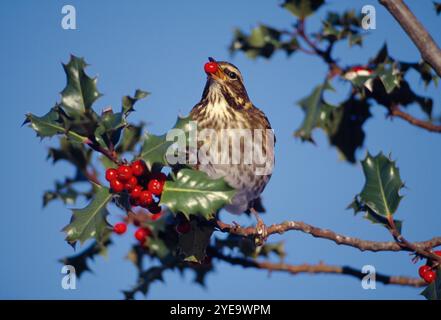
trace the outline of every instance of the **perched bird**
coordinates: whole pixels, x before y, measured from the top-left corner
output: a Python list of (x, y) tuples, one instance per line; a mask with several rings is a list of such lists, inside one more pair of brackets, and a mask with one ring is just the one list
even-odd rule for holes
[[(243, 78), (237, 67), (230, 63), (222, 61), (216, 61), (210, 57), (204, 68), (207, 75), (207, 80), (200, 102), (195, 105), (190, 113), (191, 119), (197, 122), (198, 130), (209, 129), (219, 134), (237, 138), (238, 130), (230, 129), (247, 129), (250, 133), (261, 132), (261, 140), (253, 136), (251, 140), (249, 136), (240, 140), (240, 145), (228, 145), (229, 154), (235, 154), (236, 157), (231, 156), (230, 161), (217, 163), (213, 160), (208, 163), (198, 163), (197, 169), (205, 172), (212, 178), (222, 177), (236, 192), (231, 204), (224, 208), (232, 213), (238, 214), (248, 210), (256, 209), (254, 205), (270, 179), (274, 162), (274, 135), (269, 122), (264, 113), (252, 104), (249, 98), (243, 82)], [(246, 160), (245, 152), (250, 152), (245, 143), (250, 143), (254, 150), (261, 149), (265, 163), (253, 158), (251, 162)], [(205, 144), (215, 143), (210, 136), (203, 140)], [(258, 168), (262, 169), (262, 166), (266, 168), (263, 172), (259, 172)], [(234, 147), (239, 152), (234, 152)], [(218, 150), (222, 149), (219, 144)], [(215, 141), (219, 143), (219, 138)]]

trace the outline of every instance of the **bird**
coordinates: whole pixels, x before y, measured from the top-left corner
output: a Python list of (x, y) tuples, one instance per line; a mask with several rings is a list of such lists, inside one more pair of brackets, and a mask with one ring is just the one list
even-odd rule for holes
[[(228, 149), (231, 155), (235, 152), (231, 148), (241, 148), (236, 154), (235, 163), (232, 155), (230, 161), (217, 163), (213, 161), (203, 163), (198, 159), (197, 169), (204, 172), (211, 178), (223, 178), (236, 192), (230, 204), (223, 207), (232, 214), (240, 214), (247, 211), (258, 214), (255, 209), (260, 203), (260, 196), (270, 179), (272, 174), (274, 163), (274, 152), (275, 136), (270, 123), (265, 113), (255, 106), (251, 101), (245, 87), (242, 74), (236, 66), (226, 61), (217, 61), (210, 56), (204, 67), (207, 78), (200, 101), (193, 107), (190, 113), (190, 118), (197, 123), (198, 130), (208, 129), (218, 134), (225, 134), (230, 137), (237, 135), (237, 129), (252, 132), (262, 130), (262, 144), (253, 136), (251, 140), (246, 137), (240, 142), (240, 146), (229, 145)], [(261, 148), (266, 161), (265, 165), (255, 159), (245, 160), (246, 141), (251, 143), (252, 148)], [(220, 141), (208, 136), (202, 141), (206, 145)], [(261, 167), (266, 167), (262, 175), (255, 172)], [(218, 151), (222, 148), (218, 145)]]

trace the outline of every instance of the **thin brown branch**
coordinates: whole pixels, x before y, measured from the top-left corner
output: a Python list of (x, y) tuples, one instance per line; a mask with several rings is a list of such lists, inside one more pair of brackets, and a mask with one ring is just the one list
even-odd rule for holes
[(437, 125), (432, 123), (431, 122), (418, 119), (407, 113), (403, 111), (397, 106), (392, 106), (390, 109), (390, 115), (398, 117), (408, 122), (413, 125), (427, 130), (433, 132), (437, 132), (441, 133), (441, 125)]
[[(315, 264), (308, 264), (292, 265), (284, 263), (275, 263), (264, 261), (259, 261), (238, 257), (227, 256), (215, 250), (209, 250), (209, 254), (214, 257), (234, 265), (238, 265), (247, 268), (252, 268), (271, 271), (269, 272), (285, 272), (294, 275), (303, 273), (314, 274), (338, 274), (351, 276), (362, 280), (366, 275), (366, 274), (357, 269), (347, 266), (341, 266), (327, 265), (323, 263)], [(425, 285), (424, 281), (420, 279), (402, 276), (390, 276), (377, 273), (375, 276), (376, 281), (385, 284), (391, 285), (391, 284), (404, 286), (421, 287)]]
[(417, 47), (420, 52), (422, 57), (427, 63), (431, 65), (438, 75), (441, 76), (441, 50), (424, 27), (418, 20), (405, 3), (401, 0), (378, 0), (390, 13), (394, 17)]
[[(299, 221), (286, 221), (279, 224), (274, 224), (267, 227), (266, 230), (268, 236), (274, 234), (282, 234), (288, 231), (298, 231), (312, 235), (313, 237), (325, 239), (335, 242), (336, 244), (350, 246), (358, 249), (362, 251), (371, 251), (375, 252), (382, 251), (416, 251), (413, 249), (418, 248), (424, 250), (429, 250), (437, 246), (441, 245), (441, 237), (435, 237), (426, 241), (411, 243), (413, 244), (413, 248), (406, 247), (395, 241), (385, 241), (387, 242), (364, 240), (339, 234), (331, 230), (319, 228)], [(237, 225), (227, 224), (217, 220), (217, 226), (220, 231), (246, 237), (255, 237), (258, 235), (255, 227), (244, 227)]]
[(426, 258), (436, 262), (439, 264), (441, 263), (441, 257), (437, 255), (430, 250), (433, 248), (425, 248), (417, 246), (413, 243), (409, 242), (400, 232), (400, 231), (396, 226), (392, 216), (390, 215), (388, 218), (389, 230), (396, 241), (398, 243), (404, 248), (406, 248), (410, 251), (414, 252), (418, 255)]

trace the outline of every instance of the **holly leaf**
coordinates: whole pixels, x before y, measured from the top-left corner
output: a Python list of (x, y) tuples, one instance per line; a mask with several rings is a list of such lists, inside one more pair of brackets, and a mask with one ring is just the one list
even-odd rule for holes
[(323, 0), (285, 0), (283, 4), (281, 4), (282, 7), (286, 9), (294, 15), (299, 18), (302, 19), (312, 14), (316, 11), (323, 5), (325, 1)]
[(106, 219), (108, 212), (106, 207), (108, 203), (112, 198), (112, 194), (110, 193), (109, 189), (98, 185), (95, 185), (97, 191), (91, 202), (83, 209), (73, 209), (73, 213), (71, 221), (63, 230), (66, 234), (66, 241), (73, 245), (79, 240), (82, 245), (87, 239), (94, 238), (99, 242), (101, 242), (111, 229)]
[(189, 232), (184, 234), (179, 235), (178, 243), (178, 247), (179, 253), (184, 256), (184, 260), (190, 262), (201, 263), (204, 259), (206, 255), (206, 250), (209, 244), (211, 236), (215, 228), (211, 225), (208, 225), (204, 223), (200, 223), (196, 220), (193, 220), (189, 223), (191, 224), (191, 228)]
[(130, 125), (130, 124), (126, 126), (122, 134), (122, 136), (116, 148), (116, 152), (120, 154), (127, 152), (133, 151), (135, 147), (139, 141), (142, 135), (142, 131), (144, 126), (144, 123), (140, 123), (139, 125)]
[(164, 186), (160, 204), (165, 205), (174, 213), (182, 212), (188, 218), (192, 215), (199, 215), (207, 219), (213, 218), (216, 212), (231, 201), (236, 191), (226, 183), (223, 178), (215, 179), (211, 179), (206, 173), (190, 169), (181, 169), (173, 180), (167, 180)]
[(352, 94), (347, 100), (342, 103), (338, 107), (328, 106), (324, 108), (320, 123), (320, 127), (324, 129), (328, 136), (330, 144), (337, 148), (342, 158), (354, 164), (356, 160), (355, 154), (357, 149), (361, 148), (363, 145), (365, 137), (363, 126), (366, 121), (371, 115), (369, 108), (370, 106), (366, 99), (359, 99)]
[(83, 58), (79, 58), (73, 55), (72, 54), (68, 64), (62, 64), (67, 78), (67, 84), (61, 93), (61, 102), (68, 115), (76, 117), (82, 115), (87, 111), (91, 109), (92, 105), (101, 95), (96, 88), (97, 78), (91, 78), (84, 72), (87, 64)]
[(324, 110), (327, 106), (323, 99), (323, 95), (324, 91), (328, 89), (332, 90), (333, 89), (326, 80), (324, 83), (315, 87), (310, 95), (302, 99), (298, 104), (306, 114), (300, 128), (295, 131), (294, 135), (301, 138), (303, 142), (304, 141), (314, 142), (312, 136), (312, 132), (316, 127), (320, 125), (320, 118)]
[(95, 130), (95, 139), (103, 148), (107, 148), (111, 145), (117, 144), (120, 138), (121, 132), (122, 130), (127, 124), (125, 116), (122, 112), (114, 113), (111, 109), (104, 111), (98, 123), (98, 126)]
[[(388, 219), (382, 216), (377, 214), (371, 209), (361, 202), (358, 195), (357, 195), (347, 208), (348, 209), (353, 209), (354, 213), (354, 215), (356, 215), (361, 212), (365, 213), (364, 214), (363, 218), (364, 218), (372, 223), (376, 224), (380, 224), (384, 226), (389, 226), (389, 223)], [(403, 221), (394, 219), (393, 221), (395, 226), (397, 230), (401, 233), (402, 227), (402, 222)]]
[[(167, 160), (167, 155), (172, 152), (170, 147), (176, 142), (170, 139), (167, 139), (167, 134), (157, 135), (146, 133), (145, 135), (141, 153), (139, 156), (146, 164), (150, 170), (154, 164), (165, 166), (169, 164)], [(182, 130), (182, 134), (184, 135), (185, 141), (180, 141), (183, 143), (185, 142), (187, 147), (188, 133), (191, 129), (189, 124), (191, 120), (189, 116), (187, 117), (179, 117), (173, 129), (178, 130)]]
[(43, 138), (49, 137), (53, 137), (54, 135), (65, 134), (71, 141), (81, 143), (85, 143), (88, 139), (85, 137), (72, 131), (67, 129), (66, 122), (66, 116), (60, 106), (56, 105), (45, 115), (40, 117), (36, 116), (31, 113), (26, 114), (26, 118), (23, 125), (27, 124), (36, 132), (38, 137)]
[(60, 137), (59, 142), (59, 148), (49, 148), (47, 159), (51, 158), (54, 163), (63, 160), (67, 161), (81, 170), (85, 170), (91, 160), (92, 152), (91, 148), (86, 148), (84, 144), (72, 143), (65, 137)]
[(402, 198), (399, 192), (404, 185), (400, 177), (399, 170), (395, 162), (391, 160), (380, 152), (377, 156), (373, 157), (368, 153), (366, 157), (362, 162), (363, 171), (365, 176), (366, 182), (360, 194), (360, 200), (364, 203), (377, 214), (386, 218), (393, 215), (396, 211)]
[(72, 265), (75, 269), (75, 274), (80, 278), (83, 273), (87, 271), (92, 272), (88, 264), (88, 260), (94, 260), (97, 255), (104, 255), (107, 251), (107, 247), (112, 243), (110, 239), (108, 239), (103, 243), (101, 244), (97, 242), (93, 242), (91, 245), (81, 252), (77, 254), (70, 256), (64, 257), (58, 261), (64, 265)]
[(423, 290), (420, 294), (424, 296), (427, 300), (441, 300), (441, 269), (439, 266), (436, 271), (436, 279)]
[(124, 114), (128, 114), (130, 112), (134, 111), (134, 107), (135, 103), (139, 100), (147, 97), (150, 93), (146, 91), (143, 91), (139, 89), (137, 89), (133, 97), (127, 95), (122, 98), (122, 111)]
[[(400, 174), (395, 162), (381, 153), (374, 157), (368, 153), (365, 159), (361, 162), (366, 181), (361, 193), (357, 195), (352, 203), (347, 207), (354, 209), (354, 213), (365, 212), (365, 218), (374, 223), (378, 223), (387, 226), (389, 225), (393, 215), (396, 211), (402, 198), (399, 193), (404, 184), (400, 178)], [(398, 220), (393, 220), (396, 228), (401, 232), (402, 222)]]

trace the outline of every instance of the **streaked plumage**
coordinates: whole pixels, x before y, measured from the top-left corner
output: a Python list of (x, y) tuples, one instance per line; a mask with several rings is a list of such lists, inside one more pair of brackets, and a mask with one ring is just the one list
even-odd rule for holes
[[(197, 121), (198, 129), (213, 129), (217, 132), (223, 129), (271, 129), (271, 125), (264, 113), (252, 104), (245, 89), (240, 71), (233, 65), (227, 62), (218, 62), (219, 71), (212, 75), (208, 74), (207, 80), (201, 100), (192, 110), (190, 114), (193, 120)], [(245, 164), (241, 156), (241, 162), (237, 164), (199, 164), (198, 169), (205, 172), (213, 178), (223, 177), (237, 192), (232, 204), (225, 208), (232, 213), (240, 213), (253, 207), (253, 201), (259, 197), (271, 177), (271, 172), (266, 175), (256, 175), (256, 164)], [(267, 144), (263, 143), (264, 150), (272, 160), (274, 153), (274, 146), (271, 142), (268, 148), (264, 148)], [(243, 144), (241, 144), (241, 155), (243, 151)]]

